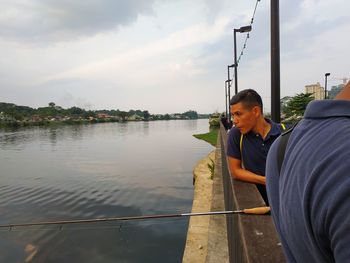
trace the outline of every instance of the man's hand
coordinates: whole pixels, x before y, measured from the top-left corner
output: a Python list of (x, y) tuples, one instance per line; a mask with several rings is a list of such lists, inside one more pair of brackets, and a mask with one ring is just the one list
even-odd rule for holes
[(241, 160), (230, 157), (228, 157), (229, 163), (229, 168), (234, 179), (246, 182), (258, 184), (266, 185), (266, 178), (263, 176), (258, 175), (251, 172), (242, 168), (241, 165)]

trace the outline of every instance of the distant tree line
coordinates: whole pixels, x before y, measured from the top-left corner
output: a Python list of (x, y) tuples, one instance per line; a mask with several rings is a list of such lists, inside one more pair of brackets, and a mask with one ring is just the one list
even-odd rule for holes
[(27, 106), (19, 106), (12, 103), (8, 103), (0, 102), (0, 122), (24, 122), (29, 121), (29, 122), (52, 121), (70, 121), (75, 120), (98, 121), (117, 121), (140, 120), (160, 120), (183, 119), (189, 119), (208, 118), (209, 114), (198, 114), (195, 110), (190, 110), (183, 113), (167, 114), (150, 114), (148, 110), (136, 110), (122, 111), (118, 109), (116, 110), (87, 110), (77, 107), (73, 107), (65, 109), (57, 105), (53, 102), (48, 103), (48, 106), (35, 109)]

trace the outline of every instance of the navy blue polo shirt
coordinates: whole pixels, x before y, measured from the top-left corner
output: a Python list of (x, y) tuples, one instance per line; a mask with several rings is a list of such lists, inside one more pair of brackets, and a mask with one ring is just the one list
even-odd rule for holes
[(304, 115), (304, 119), (295, 127), (289, 139), (280, 175), (277, 166), (277, 159), (279, 139), (272, 145), (267, 158), (267, 171), (266, 169), (268, 195), (275, 225), (280, 237), (286, 257), (289, 262), (350, 262), (350, 101), (340, 100), (326, 100), (324, 101), (314, 101), (309, 104)]
[[(244, 134), (242, 146), (243, 163), (245, 169), (254, 173), (258, 175), (265, 176), (266, 159), (269, 150), (272, 144), (275, 140), (281, 133), (283, 130), (280, 124), (279, 124), (267, 119), (265, 120), (271, 124), (271, 128), (264, 140), (259, 133), (257, 134), (251, 131), (246, 134)], [(228, 136), (228, 140), (227, 155), (236, 159), (242, 160), (240, 148), (240, 141), (241, 133), (238, 128), (233, 127), (230, 131)], [(258, 189), (264, 199), (265, 203), (269, 204), (268, 203), (266, 192), (266, 187), (263, 185), (257, 184)]]

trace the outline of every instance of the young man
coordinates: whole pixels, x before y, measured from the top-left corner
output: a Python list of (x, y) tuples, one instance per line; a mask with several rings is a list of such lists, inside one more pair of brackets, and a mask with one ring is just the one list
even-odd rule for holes
[(267, 188), (274, 221), (288, 262), (350, 262), (350, 150), (350, 81), (340, 94), (333, 100), (312, 101), (307, 107), (303, 118), (290, 134), (280, 172), (277, 163), (278, 154), (280, 150), (279, 145), (281, 136), (272, 146), (267, 161)]
[(228, 147), (227, 152), (231, 174), (235, 179), (251, 183), (255, 183), (265, 202), (268, 206), (268, 202), (265, 185), (265, 172), (266, 158), (270, 147), (276, 138), (280, 135), (283, 130), (282, 126), (264, 118), (262, 100), (260, 96), (255, 90), (247, 89), (240, 92), (233, 96), (230, 102), (230, 109), (233, 119), (234, 127), (230, 130), (228, 138)]

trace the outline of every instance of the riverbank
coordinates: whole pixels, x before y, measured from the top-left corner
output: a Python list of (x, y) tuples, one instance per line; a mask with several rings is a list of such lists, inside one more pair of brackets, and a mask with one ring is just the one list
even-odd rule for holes
[(32, 127), (45, 126), (43, 127), (70, 125), (83, 125), (103, 123), (113, 123), (118, 122), (122, 123), (133, 122), (147, 122), (158, 121), (189, 120), (200, 120), (200, 118), (196, 119), (172, 119), (160, 120), (162, 119), (156, 120), (130, 120), (108, 119), (80, 119), (74, 120), (76, 119), (64, 120), (51, 120), (29, 121), (0, 121), (0, 128), (13, 128), (28, 127)]
[[(196, 216), (190, 218), (184, 254), (182, 263), (201, 263), (228, 262), (228, 255), (227, 232), (226, 219), (225, 215), (217, 215), (213, 216)], [(219, 143), (215, 150), (198, 162), (193, 171), (194, 181), (194, 194), (192, 212), (223, 211), (224, 207), (223, 187), (221, 169), (221, 149)]]
[[(207, 254), (209, 221), (210, 217), (208, 216), (198, 216), (190, 218), (184, 255), (183, 259), (183, 263), (194, 262), (204, 262)], [(215, 159), (215, 151), (213, 151), (203, 159), (199, 161), (194, 169), (193, 175), (194, 179), (194, 195), (192, 209), (191, 213), (210, 211), (212, 198), (212, 190), (213, 180), (209, 177), (211, 177), (210, 170), (208, 167), (211, 161)]]
[(198, 139), (203, 140), (209, 143), (213, 146), (216, 146), (218, 134), (219, 129), (212, 129), (209, 133), (201, 134), (194, 134), (193, 136)]

